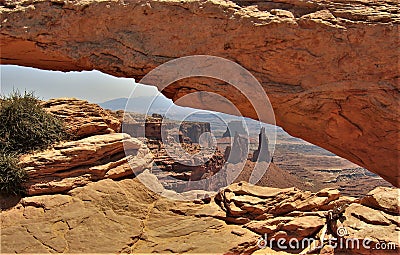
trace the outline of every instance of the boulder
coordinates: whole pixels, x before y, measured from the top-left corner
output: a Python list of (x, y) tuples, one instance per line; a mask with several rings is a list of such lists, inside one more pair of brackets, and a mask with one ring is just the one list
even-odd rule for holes
[(366, 196), (361, 199), (361, 204), (380, 210), (393, 214), (400, 215), (400, 191), (399, 189), (384, 187), (378, 187), (373, 190), (369, 192)]
[(293, 237), (298, 239), (296, 240), (300, 240), (305, 237), (311, 236), (315, 234), (325, 225), (325, 219), (318, 216), (304, 216), (300, 217), (296, 217), (288, 222), (282, 225), (281, 230), (286, 232), (287, 233), (287, 237), (286, 237), (288, 240)]
[[(219, 212), (211, 211), (215, 217), (224, 219), (228, 222), (241, 225), (269, 240), (277, 241), (280, 237), (288, 242), (293, 238), (300, 241), (306, 238), (314, 238), (315, 246), (301, 247), (307, 250), (316, 252), (333, 254), (337, 252), (344, 252), (348, 254), (381, 254), (381, 250), (375, 249), (376, 245), (386, 245), (385, 253), (395, 253), (399, 251), (400, 221), (400, 216), (387, 208), (394, 208), (393, 204), (396, 200), (398, 189), (387, 189), (385, 198), (378, 198), (377, 194), (385, 189), (377, 188), (360, 201), (367, 201), (373, 194), (376, 198), (370, 207), (359, 204), (359, 200), (351, 197), (341, 197), (338, 190), (328, 188), (315, 193), (307, 192), (295, 189), (281, 189), (256, 186), (241, 182), (229, 186), (219, 192), (215, 199), (217, 203), (225, 213), (225, 217)], [(323, 228), (327, 229), (325, 238), (345, 238), (339, 240), (350, 245), (346, 247), (338, 246), (334, 249), (327, 243), (322, 245), (320, 249), (313, 250), (319, 243)], [(359, 248), (353, 247), (349, 243), (358, 240)], [(367, 241), (371, 248), (362, 247), (363, 239)], [(328, 220), (330, 215), (334, 215), (333, 220)], [(297, 253), (302, 250), (291, 250)], [(382, 207), (377, 207), (378, 203)], [(277, 247), (272, 247), (278, 251)]]
[(108, 112), (96, 104), (92, 104), (86, 101), (73, 98), (59, 98), (57, 99), (51, 99), (42, 103), (43, 107), (49, 112), (63, 119), (66, 124), (67, 131), (76, 139), (82, 138), (93, 135), (106, 134), (120, 131), (121, 121), (114, 117)]
[(292, 238), (296, 238), (297, 240), (301, 240), (306, 237), (311, 236), (320, 230), (325, 224), (325, 219), (321, 217), (317, 216), (307, 216), (293, 217), (283, 216), (281, 217), (276, 217), (271, 219), (260, 221), (253, 221), (244, 225), (249, 229), (261, 235), (267, 234), (268, 238), (279, 238), (283, 237), (287, 240), (290, 240)]
[[(147, 148), (145, 144), (135, 138), (131, 138), (128, 134), (114, 133), (113, 134), (95, 135), (80, 140), (60, 143), (47, 150), (22, 156), (19, 165), (27, 171), (29, 179), (24, 185), (27, 189), (27, 193), (31, 195), (61, 193), (72, 189), (76, 187), (83, 186), (91, 182), (106, 178), (116, 179), (137, 174), (147, 169), (151, 169), (153, 161), (153, 156)], [(124, 146), (125, 143), (125, 148), (129, 148), (129, 155), (125, 157)]]

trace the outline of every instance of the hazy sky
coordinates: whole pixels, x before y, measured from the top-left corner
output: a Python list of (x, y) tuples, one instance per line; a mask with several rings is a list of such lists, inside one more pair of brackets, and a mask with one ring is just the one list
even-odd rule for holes
[(91, 102), (98, 103), (117, 98), (128, 98), (136, 85), (135, 96), (150, 96), (159, 93), (155, 87), (136, 84), (133, 78), (118, 78), (96, 71), (70, 72), (49, 71), (12, 65), (0, 65), (1, 81), (0, 91), (2, 95), (10, 93), (14, 88), (22, 91), (34, 91), (36, 96), (42, 99), (47, 99), (61, 97), (73, 97), (87, 100)]

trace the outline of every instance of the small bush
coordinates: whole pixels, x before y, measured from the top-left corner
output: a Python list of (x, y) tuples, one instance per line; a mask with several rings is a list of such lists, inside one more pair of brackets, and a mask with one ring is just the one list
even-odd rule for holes
[(21, 154), (28, 153), (37, 150), (45, 149), (50, 145), (58, 141), (63, 140), (69, 137), (62, 120), (45, 111), (41, 105), (39, 100), (30, 93), (25, 92), (24, 94), (15, 91), (8, 96), (0, 98), (0, 193), (13, 194), (20, 194), (24, 191), (21, 184), (29, 178), (26, 173), (22, 168), (18, 166), (18, 159)]
[(22, 183), (28, 179), (26, 172), (22, 168), (18, 166), (18, 155), (14, 154), (6, 154), (2, 152), (0, 154), (0, 193), (7, 194), (12, 194), (16, 195), (25, 193), (22, 187)]
[(21, 94), (17, 91), (7, 97), (3, 97), (0, 103), (0, 151), (15, 153), (26, 153), (35, 150), (44, 149), (55, 142), (65, 139), (68, 135), (67, 134), (62, 120), (45, 111), (40, 104), (40, 101), (34, 97), (32, 93), (27, 93)]

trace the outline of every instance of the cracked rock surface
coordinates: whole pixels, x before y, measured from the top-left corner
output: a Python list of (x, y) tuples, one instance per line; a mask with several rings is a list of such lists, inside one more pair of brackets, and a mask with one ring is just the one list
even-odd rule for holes
[(119, 132), (121, 125), (121, 121), (111, 115), (97, 104), (92, 104), (86, 101), (73, 98), (58, 98), (56, 99), (51, 99), (42, 103), (43, 107), (49, 112), (63, 119), (67, 130), (75, 139), (84, 138), (89, 136), (112, 133)]
[[(400, 211), (399, 189), (382, 187), (376, 188), (360, 199), (344, 196), (336, 189), (327, 188), (314, 193), (294, 188), (276, 188), (255, 186), (245, 182), (234, 183), (222, 189), (216, 194), (200, 190), (195, 190), (179, 193), (164, 188), (155, 175), (151, 173), (153, 156), (145, 143), (124, 133), (95, 134), (73, 141), (57, 143), (47, 150), (21, 156), (19, 164), (28, 172), (29, 181), (25, 183), (28, 195), (19, 201), (8, 201), (8, 197), (0, 197), (1, 211), (1, 253), (213, 253), (226, 254), (275, 253), (276, 247), (259, 250), (257, 243), (260, 237), (268, 236), (267, 240), (282, 238), (287, 241), (294, 238), (300, 241), (309, 238), (319, 239), (328, 223), (333, 234), (340, 225), (345, 227), (349, 238), (370, 238), (370, 246), (384, 242), (392, 244), (394, 253), (399, 251)], [(334, 211), (341, 207), (345, 208), (342, 217), (334, 224), (326, 219), (330, 210)], [(369, 254), (375, 250), (346, 250), (346, 254), (353, 253)], [(87, 126), (78, 119), (72, 118), (70, 125), (76, 127)], [(70, 116), (79, 116), (78, 108), (73, 107)], [(130, 151), (129, 157), (124, 154), (124, 147)], [(329, 248), (326, 244), (320, 253)], [(97, 117), (91, 121), (97, 123)], [(299, 250), (290, 250), (293, 254)]]
[[(246, 68), (257, 78), (268, 95), (275, 112), (276, 122), (291, 134), (329, 150), (379, 175), (394, 185), (399, 187), (399, 148), (398, 144), (400, 99), (399, 88), (399, 2), (395, 0), (380, 0), (376, 1), (358, 0), (351, 1), (335, 0), (324, 1), (316, 0), (245, 1), (195, 0), (141, 0), (125, 1), (91, 0), (79, 1), (5, 0), (0, 2), (1, 22), (1, 63), (29, 66), (45, 69), (66, 71), (95, 69), (117, 76), (140, 78), (157, 66), (169, 60), (188, 55), (203, 54), (222, 57), (232, 60)], [(258, 118), (249, 102), (266, 101), (257, 94), (246, 100), (236, 89), (219, 81), (199, 78), (193, 78), (172, 84), (162, 92), (174, 100), (195, 91), (208, 91), (217, 93), (232, 101), (244, 116)], [(221, 102), (198, 95), (178, 103), (189, 106), (220, 111), (230, 111), (220, 107)]]
[[(22, 156), (20, 160), (19, 165), (25, 169), (30, 179), (23, 185), (27, 188), (27, 195), (49, 194), (65, 192), (74, 188), (86, 185), (90, 182), (97, 181), (103, 179), (116, 179), (124, 177), (137, 175), (147, 169), (151, 169), (153, 162), (153, 156), (145, 144), (135, 138), (130, 137), (128, 134), (118, 133), (111, 133), (113, 134), (94, 135), (80, 140), (60, 143), (47, 150)], [(130, 154), (126, 157), (124, 149), (124, 145), (130, 149)]]
[[(383, 241), (393, 243), (396, 249), (389, 252), (396, 252), (399, 248), (399, 213), (388, 213), (383, 211), (387, 206), (371, 208), (369, 203), (359, 204), (359, 201), (349, 197), (341, 197), (337, 190), (325, 189), (315, 193), (305, 192), (294, 188), (282, 189), (254, 186), (244, 182), (233, 184), (222, 190), (208, 202), (195, 201), (185, 202), (167, 199), (147, 189), (138, 178), (115, 181), (110, 179), (94, 182), (72, 190), (65, 194), (44, 195), (23, 198), (17, 205), (1, 214), (1, 235), (2, 253), (38, 253), (57, 252), (80, 253), (115, 253), (120, 252), (133, 253), (168, 252), (181, 253), (185, 252), (202, 253), (251, 253), (258, 250), (256, 244), (259, 237), (267, 234), (269, 238), (300, 239), (308, 237), (317, 238), (326, 222), (326, 213), (334, 204), (350, 203), (344, 213), (345, 220), (341, 223), (347, 230), (350, 238), (367, 238), (371, 239), (370, 245)], [(398, 196), (399, 189), (390, 189), (383, 191), (378, 188), (369, 194), (377, 197), (380, 204), (385, 191)], [(375, 251), (367, 250), (346, 250), (346, 254), (354, 253), (369, 254)], [(393, 207), (399, 206), (395, 198), (384, 203)], [(151, 178), (151, 173), (145, 172), (140, 174)], [(256, 251), (274, 253), (271, 249)], [(162, 194), (162, 187), (158, 192)]]
[(239, 226), (229, 225), (223, 221), (206, 216), (200, 217), (179, 214), (175, 210), (179, 208), (191, 208), (196, 211), (200, 205), (172, 201), (162, 198), (150, 191), (136, 179), (129, 179), (118, 181), (107, 179), (94, 183), (90, 183), (84, 187), (75, 189), (64, 195), (47, 195), (24, 198), (19, 205), (2, 213), (2, 229), (1, 234), (2, 252), (7, 253), (37, 252), (100, 253), (135, 252), (198, 252), (244, 252), (252, 249), (258, 237), (256, 234)]

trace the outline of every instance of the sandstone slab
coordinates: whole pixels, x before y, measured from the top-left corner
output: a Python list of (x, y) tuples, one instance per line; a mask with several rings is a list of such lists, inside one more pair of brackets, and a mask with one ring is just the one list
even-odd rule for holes
[(63, 120), (66, 125), (67, 131), (76, 139), (83, 138), (88, 136), (112, 133), (120, 131), (121, 122), (106, 111), (96, 104), (92, 104), (86, 101), (73, 98), (58, 98), (56, 99), (50, 99), (42, 104), (47, 111), (63, 119)]
[[(122, 252), (145, 253), (156, 252), (165, 253), (172, 252), (181, 253), (186, 252), (205, 253), (241, 253), (253, 251), (258, 236), (250, 231), (234, 225), (227, 225), (224, 221), (208, 216), (196, 217), (193, 212), (204, 206), (186, 202), (175, 202), (165, 199), (150, 191), (136, 179), (128, 179), (117, 181), (107, 179), (88, 184), (84, 187), (74, 189), (65, 195), (44, 195), (25, 198), (17, 206), (2, 212), (1, 223), (1, 244), (3, 253), (47, 253), (51, 252), (86, 253), (118, 253)], [(188, 213), (183, 215), (179, 210), (192, 210), (193, 214)]]
[[(293, 135), (309, 141), (376, 173), (394, 185), (399, 187), (398, 156), (398, 139), (399, 129), (398, 116), (400, 105), (398, 57), (399, 53), (398, 31), (400, 22), (399, 11), (400, 6), (397, 0), (368, 1), (362, 0), (349, 2), (340, 0), (313, 1), (198, 1), (155, 0), (145, 1), (63, 1), (20, 0), (16, 1), (1, 1), (0, 8), (2, 18), (1, 49), (1, 64), (14, 64), (52, 70), (69, 71), (91, 70), (95, 69), (113, 75), (139, 79), (159, 65), (182, 56), (197, 55), (209, 55), (223, 57), (239, 64), (248, 70), (258, 79), (269, 98), (274, 109), (277, 124)], [(235, 88), (219, 81), (199, 77), (174, 83), (162, 92), (175, 101), (192, 92), (207, 91), (216, 93), (233, 102), (244, 116), (259, 119), (251, 103), (266, 102), (265, 98), (258, 93), (246, 98)], [(230, 109), (222, 107), (221, 101), (198, 93), (178, 102), (183, 105), (231, 113)], [(158, 80), (144, 82), (151, 85), (158, 85)]]
[[(72, 189), (76, 187), (83, 186), (90, 182), (96, 181), (107, 178), (114, 179), (128, 176), (132, 176), (152, 167), (153, 157), (146, 145), (137, 139), (133, 138), (126, 134), (116, 133), (110, 134), (96, 135), (76, 141), (64, 142), (57, 144), (50, 149), (32, 154), (22, 156), (19, 164), (27, 171), (29, 178), (28, 182), (24, 184), (29, 195), (61, 193)], [(125, 157), (124, 144), (127, 149), (129, 146), (130, 155)]]
[[(393, 253), (394, 254), (398, 253), (400, 248), (399, 243), (400, 229), (398, 226), (398, 217), (395, 221), (393, 217), (380, 211), (358, 204), (351, 204), (346, 210), (344, 214), (345, 219), (342, 223), (342, 225), (345, 229), (346, 237), (348, 239), (361, 240), (367, 240), (367, 246), (372, 247), (366, 250), (360, 243), (360, 249), (356, 252), (365, 253), (372, 253), (371, 249), (373, 250), (383, 245), (388, 248), (383, 252), (387, 254)], [(379, 250), (375, 252), (379, 254)]]

